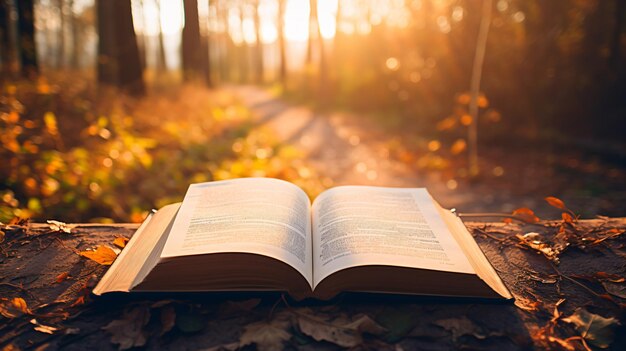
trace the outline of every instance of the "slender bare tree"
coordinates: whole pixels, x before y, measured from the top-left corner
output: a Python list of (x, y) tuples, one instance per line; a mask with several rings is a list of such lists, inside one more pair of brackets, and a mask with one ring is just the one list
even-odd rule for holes
[(39, 73), (39, 67), (37, 57), (37, 51), (34, 38), (35, 31), (34, 24), (34, 4), (33, 0), (20, 0), (16, 2), (18, 15), (18, 26), (19, 36), (18, 42), (20, 50), (20, 59), (22, 76), (29, 78), (35, 78)]

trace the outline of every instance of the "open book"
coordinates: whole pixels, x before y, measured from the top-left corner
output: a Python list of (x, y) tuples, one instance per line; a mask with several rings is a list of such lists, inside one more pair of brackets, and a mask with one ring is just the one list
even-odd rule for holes
[(298, 187), (285, 181), (268, 178), (242, 178), (240, 179), (193, 184), (189, 188), (182, 203), (165, 206), (143, 223), (94, 290), (95, 295), (111, 292), (188, 291), (286, 291), (297, 299), (310, 297), (328, 299), (343, 291), (383, 292), (409, 294), (495, 298), (510, 299), (511, 295), (459, 218), (439, 206), (425, 189), (358, 186), (335, 187), (320, 194), (312, 204), (306, 194)]

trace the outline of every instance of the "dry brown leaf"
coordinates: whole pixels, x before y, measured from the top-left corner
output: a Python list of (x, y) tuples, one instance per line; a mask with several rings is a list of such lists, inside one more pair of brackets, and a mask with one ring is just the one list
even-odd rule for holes
[(583, 308), (578, 308), (571, 316), (562, 319), (565, 322), (575, 324), (577, 330), (580, 332), (582, 337), (590, 343), (600, 348), (605, 348), (609, 347), (613, 340), (614, 336), (614, 328), (620, 324), (618, 320), (612, 317), (606, 318), (589, 312)]
[(263, 351), (268, 351), (283, 350), (284, 348), (283, 343), (291, 338), (291, 334), (286, 331), (290, 324), (288, 321), (282, 320), (273, 320), (270, 322), (263, 321), (253, 323), (246, 326), (243, 333), (240, 338), (239, 347), (243, 347), (247, 345), (255, 344), (258, 350)]
[(354, 319), (354, 321), (344, 326), (347, 328), (356, 330), (361, 333), (366, 333), (379, 336), (387, 332), (387, 329), (383, 327), (367, 315), (362, 315), (359, 317)]
[(50, 230), (57, 232), (68, 233), (69, 235), (74, 227), (74, 226), (66, 224), (66, 223), (54, 220), (46, 220), (49, 225)]
[(611, 274), (606, 272), (596, 272), (594, 275), (595, 278), (599, 280), (604, 281), (602, 280), (609, 281), (615, 283), (622, 283), (626, 281), (626, 279), (625, 278), (615, 274)]
[(84, 251), (80, 252), (81, 256), (88, 258), (102, 265), (111, 265), (114, 261), (118, 255), (110, 247), (103, 245), (99, 245), (95, 251)]
[(0, 299), (0, 314), (7, 318), (17, 318), (25, 314), (32, 314), (32, 312), (30, 311), (26, 302), (23, 298), (17, 297), (10, 299), (4, 298)]
[(122, 249), (125, 247), (129, 240), (128, 238), (122, 237), (118, 237), (114, 239), (113, 244), (118, 247)]
[(114, 320), (104, 327), (102, 329), (110, 333), (111, 335), (111, 342), (115, 344), (119, 344), (119, 350), (125, 350), (134, 347), (139, 347), (144, 346), (147, 340), (146, 332), (143, 329), (150, 319), (150, 312), (148, 306), (138, 306), (130, 310), (125, 311), (122, 318), (117, 320)]
[(161, 328), (160, 335), (163, 335), (171, 330), (175, 326), (176, 322), (176, 312), (174, 307), (170, 304), (164, 306), (161, 310), (160, 318), (161, 322)]
[(35, 325), (34, 330), (44, 333), (49, 334), (54, 334), (58, 329), (58, 328), (46, 325), (44, 325), (40, 323), (34, 318), (30, 320), (31, 324)]
[(520, 240), (518, 245), (525, 246), (537, 251), (542, 254), (548, 259), (552, 261), (557, 265), (560, 261), (558, 255), (563, 251), (566, 246), (560, 244), (556, 244), (552, 245), (543, 241), (543, 239), (540, 234), (534, 232), (530, 232), (523, 235), (517, 234), (516, 233), (516, 237)]
[(562, 200), (559, 199), (555, 197), (550, 196), (544, 198), (547, 203), (552, 206), (559, 209), (563, 210), (567, 210), (567, 208)]
[(344, 326), (346, 321), (345, 317), (336, 319), (332, 322), (321, 319), (316, 316), (304, 315), (298, 317), (298, 325), (301, 332), (311, 337), (317, 341), (327, 341), (346, 348), (354, 347), (362, 343), (362, 338), (360, 333), (355, 329), (348, 328)]
[(515, 306), (523, 310), (531, 312), (537, 311), (540, 304), (539, 301), (535, 301), (522, 297), (515, 297)]
[(470, 320), (466, 316), (462, 316), (462, 317), (446, 319), (433, 322), (437, 325), (451, 332), (453, 340), (456, 341), (460, 336), (465, 335), (472, 335), (478, 339), (482, 339), (486, 338), (486, 336), (481, 328), (476, 325)]

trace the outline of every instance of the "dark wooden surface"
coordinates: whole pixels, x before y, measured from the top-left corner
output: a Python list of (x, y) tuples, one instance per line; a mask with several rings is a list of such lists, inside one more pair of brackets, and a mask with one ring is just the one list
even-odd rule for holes
[[(578, 329), (565, 318), (583, 310), (595, 315), (619, 320), (602, 331), (615, 333), (602, 338), (610, 342), (609, 349), (626, 350), (624, 283), (618, 278), (626, 276), (625, 218), (613, 219), (603, 218), (566, 225), (569, 246), (561, 253), (557, 264), (520, 242), (516, 234), (538, 233), (540, 241), (555, 241), (561, 222), (545, 222), (538, 225), (524, 225), (496, 223), (466, 223), (479, 244), (516, 298), (516, 303), (497, 304), (471, 300), (356, 294), (343, 294), (329, 302), (313, 301), (296, 302), (277, 293), (261, 294), (215, 294), (124, 296), (96, 299), (89, 295), (90, 290), (107, 267), (80, 256), (78, 252), (104, 244), (112, 247), (115, 237), (131, 237), (137, 225), (74, 225), (69, 234), (53, 231), (45, 224), (22, 226), (5, 226), (0, 259), (0, 299), (22, 298), (28, 303), (29, 313), (13, 318), (0, 317), (0, 347), (15, 347), (21, 349), (115, 349), (136, 345), (151, 349), (293, 349), (336, 349), (340, 348), (413, 350), (480, 349), (516, 350), (521, 349), (598, 349), (598, 342), (589, 339), (598, 336)], [(358, 320), (365, 315), (377, 324), (365, 323), (354, 329), (348, 322)], [(41, 325), (54, 328), (51, 334), (37, 330), (34, 320)], [(335, 339), (331, 338), (333, 332), (344, 333)], [(69, 278), (60, 279), (66, 272)]]

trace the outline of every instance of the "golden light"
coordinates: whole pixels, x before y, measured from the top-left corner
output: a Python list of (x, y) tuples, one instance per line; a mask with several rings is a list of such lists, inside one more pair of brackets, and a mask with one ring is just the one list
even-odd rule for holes
[[(163, 34), (168, 35), (176, 34), (180, 32), (184, 24), (182, 2), (177, 0), (155, 0), (153, 1), (143, 1), (143, 7), (139, 7), (139, 3), (133, 0), (133, 19), (136, 31), (148, 35), (158, 35), (159, 31), (159, 22), (156, 20), (159, 19)], [(157, 1), (160, 3), (160, 19), (157, 5)]]

